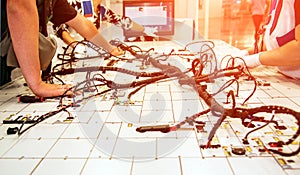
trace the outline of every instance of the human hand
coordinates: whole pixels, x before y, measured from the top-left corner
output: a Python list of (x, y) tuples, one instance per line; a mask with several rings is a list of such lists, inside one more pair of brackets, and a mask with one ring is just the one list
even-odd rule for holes
[(121, 48), (117, 47), (115, 47), (111, 50), (110, 54), (114, 56), (119, 56), (124, 54), (124, 52)]
[(243, 57), (243, 60), (241, 60), (237, 61), (237, 65), (245, 66), (249, 68), (254, 68), (258, 66), (262, 65), (259, 59), (259, 57), (260, 53), (258, 53), (256, 54), (248, 55)]
[[(36, 96), (43, 97), (55, 97), (63, 95), (68, 95), (69, 96), (73, 94), (72, 90), (66, 91), (73, 86), (70, 84), (63, 85), (53, 84), (49, 84), (42, 81), (39, 84), (33, 87), (30, 87), (33, 92)], [(64, 93), (66, 92), (66, 94)]]
[(158, 35), (154, 34), (158, 32), (158, 31), (157, 27), (144, 27), (144, 32), (146, 35), (155, 37)]

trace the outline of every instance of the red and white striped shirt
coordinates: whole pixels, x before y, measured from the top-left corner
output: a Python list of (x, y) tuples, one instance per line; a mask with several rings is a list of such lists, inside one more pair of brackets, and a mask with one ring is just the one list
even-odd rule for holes
[[(267, 50), (272, 50), (278, 48), (286, 43), (295, 39), (295, 10), (294, 6), (295, 0), (273, 0), (270, 11), (270, 14), (269, 23), (265, 26), (266, 30), (264, 38), (264, 41), (266, 45)], [(280, 66), (279, 69), (282, 73), (294, 78), (300, 78), (300, 67), (298, 66)]]

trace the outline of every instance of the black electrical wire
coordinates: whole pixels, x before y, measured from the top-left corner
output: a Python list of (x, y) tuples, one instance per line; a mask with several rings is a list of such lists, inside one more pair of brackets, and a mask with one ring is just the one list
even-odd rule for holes
[(247, 140), (248, 136), (252, 133), (256, 131), (265, 127), (271, 123), (272, 120), (273, 122), (273, 120), (275, 116), (275, 111), (272, 112), (272, 116), (270, 120), (270, 121), (266, 122), (267, 123), (263, 125), (250, 131), (244, 136), (243, 140)]
[[(215, 47), (215, 45), (213, 41), (207, 40), (203, 40), (199, 41), (191, 42), (185, 45), (184, 50), (189, 50), (187, 48), (192, 45), (199, 44), (200, 43), (201, 44), (206, 43), (204, 44), (209, 43), (213, 46), (209, 46), (209, 50), (208, 48), (209, 51), (210, 49)], [(201, 52), (206, 52), (207, 50), (204, 51)]]
[[(161, 61), (165, 61), (173, 54), (173, 50), (169, 54), (152, 58), (149, 53), (152, 49), (145, 52), (136, 46), (128, 46), (118, 41), (116, 44), (123, 49), (129, 52), (134, 56), (136, 60), (141, 60), (145, 64), (151, 63), (154, 67), (161, 69), (160, 72), (147, 73), (145, 72), (136, 72), (129, 70), (113, 67), (104, 67), (72, 68), (72, 64), (67, 60), (63, 60), (70, 64), (70, 68), (62, 70), (53, 69), (53, 75), (67, 74), (77, 72), (87, 72), (86, 76), (86, 80), (79, 83), (73, 87), (66, 90), (60, 100), (60, 109), (45, 114), (38, 118), (37, 122), (22, 131), (21, 130), (25, 122), (21, 126), (18, 133), (20, 135), (31, 127), (51, 116), (52, 116), (59, 112), (64, 111), (69, 107), (95, 96), (103, 94), (113, 90), (125, 88), (137, 88), (128, 95), (128, 99), (134, 94), (144, 87), (152, 83), (171, 78), (177, 78), (180, 84), (186, 84), (191, 86), (197, 91), (200, 98), (208, 105), (209, 109), (193, 115), (189, 117), (177, 124), (169, 128), (167, 132), (176, 130), (186, 123), (192, 124), (196, 118), (209, 112), (213, 115), (219, 117), (209, 134), (208, 139), (208, 145), (222, 122), (228, 117), (239, 118), (243, 121), (256, 113), (262, 112), (273, 113), (280, 113), (289, 114), (295, 117), (299, 125), (300, 122), (300, 113), (284, 107), (278, 106), (265, 106), (249, 109), (237, 108), (233, 91), (230, 91), (227, 95), (227, 100), (230, 96), (232, 99), (232, 105), (231, 109), (226, 109), (213, 98), (214, 95), (222, 91), (233, 84), (235, 81), (237, 84), (237, 91), (239, 91), (238, 78), (245, 74), (249, 79), (254, 81), (254, 89), (250, 95), (246, 99), (243, 104), (255, 93), (257, 83), (255, 79), (251, 74), (247, 67), (234, 67), (234, 62), (240, 58), (230, 57), (225, 69), (217, 70), (217, 64), (213, 67), (213, 61), (217, 62), (215, 54), (212, 49), (215, 44), (212, 42), (213, 47), (207, 44), (202, 45), (199, 52), (199, 58), (194, 59), (192, 63), (192, 68), (186, 72), (182, 72), (179, 68), (168, 64), (162, 64)], [(91, 77), (91, 71), (101, 71), (105, 74), (105, 71), (115, 71), (139, 77), (149, 77), (146, 79), (124, 84), (119, 84), (104, 78), (101, 74), (97, 74)], [(201, 85), (197, 84), (206, 80), (212, 80), (223, 76), (234, 76), (234, 79), (229, 80), (214, 94), (209, 94)], [(73, 97), (73, 105), (62, 105), (62, 100), (69, 91), (73, 91), (75, 97), (77, 93), (94, 88), (98, 90), (99, 86), (106, 86), (108, 89), (86, 97), (84, 96), (80, 99), (75, 101)], [(300, 136), (300, 129), (299, 127), (295, 134), (286, 142), (282, 142), (283, 145), (289, 145)], [(300, 145), (297, 150), (290, 153), (277, 152), (277, 150), (269, 149), (269, 151), (278, 154), (287, 156), (299, 154), (300, 149)], [(83, 41), (82, 43), (87, 45), (100, 53), (101, 49), (90, 43)], [(210, 67), (209, 74), (204, 76), (203, 70), (209, 66)], [(194, 77), (189, 77), (186, 73), (193, 70)], [(245, 137), (246, 139), (250, 133), (262, 128), (262, 127), (259, 127), (247, 134)], [(273, 122), (273, 115), (271, 121), (265, 121), (266, 123), (263, 127), (270, 123)], [(185, 50), (189, 45), (200, 43), (199, 41), (186, 45)], [(60, 66), (64, 67), (66, 64), (62, 63)], [(163, 57), (166, 59), (159, 59)]]

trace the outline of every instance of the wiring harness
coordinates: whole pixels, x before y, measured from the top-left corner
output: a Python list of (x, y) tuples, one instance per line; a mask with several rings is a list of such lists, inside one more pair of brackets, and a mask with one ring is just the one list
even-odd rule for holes
[[(239, 78), (244, 77), (253, 82), (253, 90), (240, 106), (243, 106), (252, 96), (256, 90), (257, 83), (255, 78), (246, 67), (240, 66), (235, 66), (236, 62), (241, 62), (243, 58), (227, 56), (220, 61), (222, 62), (227, 58), (226, 68), (219, 68), (217, 63), (216, 56), (213, 50), (215, 44), (210, 41), (202, 41), (190, 43), (182, 50), (188, 50), (189, 46), (201, 43), (200, 49), (196, 52), (191, 51), (187, 54), (179, 54), (172, 51), (168, 54), (162, 54), (155, 57), (151, 56), (151, 52), (154, 48), (144, 51), (136, 45), (129, 46), (118, 40), (112, 40), (111, 44), (119, 47), (133, 56), (133, 58), (115, 57), (104, 50), (87, 41), (75, 42), (75, 46), (72, 50), (69, 44), (63, 54), (59, 54), (58, 58), (63, 63), (55, 65), (48, 77), (49, 82), (53, 82), (54, 77), (63, 84), (65, 83), (57, 76), (82, 72), (86, 72), (86, 79), (68, 90), (60, 98), (60, 102), (57, 110), (49, 112), (43, 115), (39, 116), (35, 122), (25, 129), (22, 128), (26, 122), (25, 119), (18, 130), (18, 134), (21, 135), (30, 128), (50, 117), (60, 112), (65, 111), (70, 107), (74, 107), (81, 102), (86, 99), (101, 95), (111, 91), (115, 91), (121, 89), (134, 89), (126, 96), (129, 99), (140, 90), (148, 85), (162, 81), (177, 80), (180, 85), (186, 85), (191, 87), (197, 92), (199, 97), (206, 103), (207, 109), (186, 118), (182, 121), (176, 124), (170, 125), (168, 124), (164, 125), (140, 126), (136, 128), (137, 132), (159, 131), (165, 133), (175, 131), (182, 127), (186, 124), (193, 125), (198, 117), (209, 114), (218, 117), (217, 121), (213, 126), (208, 136), (207, 144), (203, 148), (209, 148), (217, 130), (227, 117), (240, 119), (243, 126), (249, 128), (254, 127), (253, 122), (262, 122), (266, 124), (254, 129), (247, 134), (243, 140), (243, 144), (248, 144), (248, 136), (252, 133), (270, 124), (274, 124), (277, 128), (281, 125), (274, 119), (276, 114), (283, 114), (292, 116), (299, 127), (300, 122), (300, 113), (291, 109), (281, 106), (264, 106), (252, 108), (241, 107), (237, 107), (235, 98), (239, 92)], [(145, 65), (150, 65), (161, 70), (154, 72), (140, 72), (118, 67), (108, 66), (78, 67), (72, 66), (75, 61), (82, 59), (96, 59), (94, 58), (114, 59), (118, 61), (128, 61), (126, 62), (138, 61)], [(117, 83), (111, 80), (107, 79), (102, 75), (109, 71), (117, 72), (137, 77), (134, 81), (127, 83)], [(191, 68), (183, 71), (177, 67), (170, 64), (166, 61), (172, 56), (177, 56), (184, 59), (188, 56), (193, 56), (193, 58), (188, 58), (191, 63)], [(227, 100), (231, 102), (231, 108), (226, 108), (213, 97), (222, 92), (227, 88), (236, 84), (236, 93), (231, 89), (227, 94)], [(226, 76), (229, 80), (224, 83), (216, 92), (209, 93), (205, 87), (205, 83)], [(79, 44), (97, 51), (98, 55), (93, 57), (84, 57), (76, 58), (76, 48)], [(298, 127), (294, 134), (286, 141), (280, 141), (271, 144), (283, 147), (292, 143), (299, 137), (300, 132), (300, 128)], [(273, 149), (265, 148), (270, 152), (284, 156), (290, 156), (297, 155), (300, 151), (300, 144), (297, 149), (291, 152), (284, 152)], [(64, 106), (63, 101), (68, 91), (72, 91), (74, 95), (72, 103)], [(262, 117), (258, 117), (259, 114), (269, 114), (272, 116), (269, 120)], [(76, 94), (84, 93), (86, 92), (93, 92), (88, 95), (80, 95), (83, 97), (78, 99)], [(70, 54), (66, 51), (71, 49)], [(92, 72), (97, 72), (97, 74), (92, 74)]]

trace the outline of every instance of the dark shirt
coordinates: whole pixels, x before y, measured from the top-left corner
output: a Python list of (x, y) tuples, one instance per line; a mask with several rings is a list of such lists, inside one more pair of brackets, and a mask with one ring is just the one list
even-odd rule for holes
[[(47, 35), (47, 29), (46, 25), (49, 20), (53, 22), (54, 26), (58, 26), (72, 19), (76, 16), (77, 12), (67, 1), (68, 0), (36, 0), (36, 4), (38, 9), (40, 22), (40, 31), (45, 35)], [(7, 23), (6, 6), (6, 1), (8, 0), (1, 0), (1, 37), (8, 27)]]
[(58, 26), (66, 22), (71, 20), (72, 19), (77, 15), (77, 11), (66, 1), (68, 0), (55, 0), (55, 3), (53, 5), (53, 16), (50, 20), (52, 23), (53, 21), (54, 26)]

